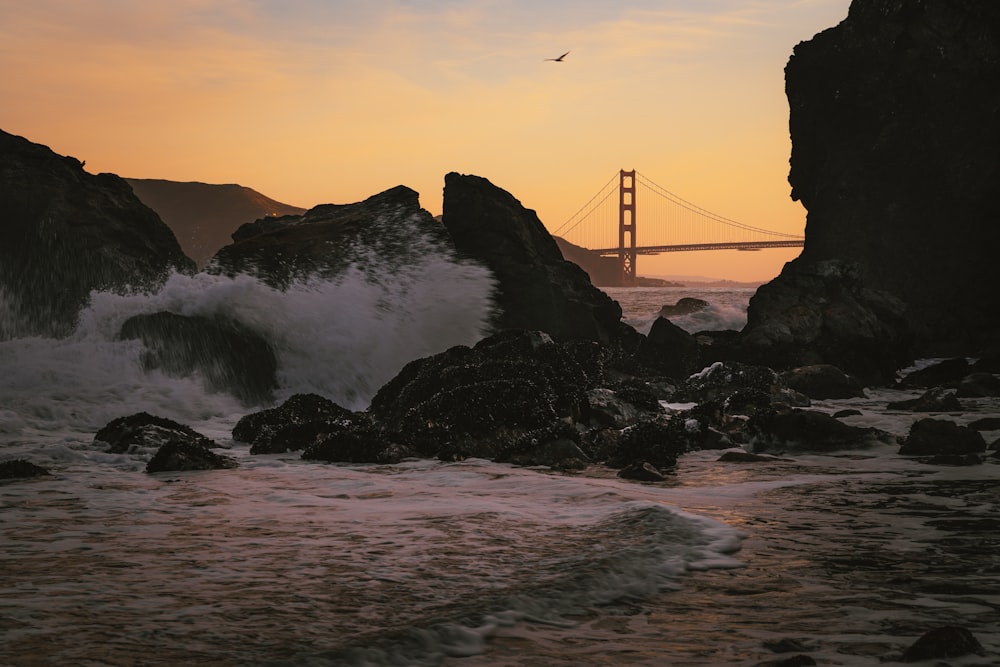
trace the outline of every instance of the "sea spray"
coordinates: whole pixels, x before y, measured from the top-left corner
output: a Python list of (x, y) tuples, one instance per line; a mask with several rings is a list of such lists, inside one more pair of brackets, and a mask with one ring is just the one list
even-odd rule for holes
[(199, 377), (175, 377), (142, 369), (142, 343), (117, 339), (122, 325), (131, 316), (162, 311), (236, 321), (264, 338), (274, 349), (278, 360), (278, 401), (298, 392), (316, 392), (352, 409), (364, 409), (379, 387), (394, 376), (407, 362), (461, 344), (472, 345), (484, 335), (491, 311), (494, 280), (485, 268), (452, 259), (448, 254), (431, 252), (412, 264), (382, 272), (380, 281), (373, 280), (370, 261), (365, 272), (352, 267), (335, 278), (297, 283), (281, 291), (249, 276), (171, 275), (160, 291), (149, 294), (92, 293), (89, 305), (81, 311), (76, 331), (66, 339), (31, 337), (0, 341), (0, 365), (5, 371), (0, 383), (0, 433), (15, 434), (24, 429), (91, 433), (118, 416), (146, 411), (190, 424), (233, 418), (246, 411), (234, 397), (209, 391)]

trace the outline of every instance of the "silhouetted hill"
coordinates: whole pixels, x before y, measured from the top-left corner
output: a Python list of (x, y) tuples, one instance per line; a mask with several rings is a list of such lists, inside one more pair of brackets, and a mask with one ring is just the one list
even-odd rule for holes
[(125, 178), (138, 198), (157, 213), (174, 232), (184, 252), (202, 268), (219, 249), (231, 242), (231, 235), (239, 226), (267, 216), (296, 215), (304, 213), (306, 209), (275, 201), (250, 188), (234, 184), (215, 185), (197, 182), (180, 182), (157, 179), (141, 179)]

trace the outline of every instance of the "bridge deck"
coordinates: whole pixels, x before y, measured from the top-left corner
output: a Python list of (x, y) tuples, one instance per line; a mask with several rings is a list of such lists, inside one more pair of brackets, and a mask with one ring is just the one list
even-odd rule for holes
[[(642, 255), (653, 255), (667, 252), (690, 251), (721, 250), (731, 249), (740, 250), (756, 250), (770, 248), (793, 247), (803, 247), (804, 239), (793, 239), (791, 240), (783, 240), (748, 242), (733, 242), (665, 245), (635, 247), (635, 253)], [(619, 247), (591, 250), (591, 252), (604, 256), (619, 256)]]

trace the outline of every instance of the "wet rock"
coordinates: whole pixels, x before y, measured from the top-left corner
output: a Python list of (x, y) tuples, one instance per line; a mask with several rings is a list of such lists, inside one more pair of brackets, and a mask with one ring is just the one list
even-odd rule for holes
[(589, 420), (596, 425), (603, 425), (621, 429), (637, 422), (641, 413), (634, 405), (622, 399), (612, 390), (608, 388), (595, 388), (586, 392), (586, 410)]
[(55, 154), (47, 147), (0, 130), (0, 199), (3, 203), (3, 214), (0, 218), (0, 290), (4, 295), (5, 316), (0, 324), (0, 340), (16, 335), (64, 336), (74, 329), (80, 308), (88, 302), (91, 291), (137, 292), (153, 290), (161, 286), (171, 271), (193, 272), (195, 263), (184, 255), (173, 233), (152, 210), (137, 199), (126, 182), (114, 174), (87, 174), (80, 160)]
[(181, 440), (171, 440), (160, 447), (146, 466), (146, 472), (151, 473), (228, 469), (237, 467), (237, 462), (229, 457), (220, 455), (210, 450), (203, 441)]
[(899, 451), (900, 455), (911, 456), (954, 455), (979, 454), (986, 451), (986, 443), (980, 433), (968, 427), (959, 425), (952, 421), (928, 418), (916, 421), (912, 426), (908, 435)]
[[(209, 264), (206, 271), (231, 276), (241, 273), (252, 274), (273, 287), (280, 288), (315, 277), (328, 278), (339, 274), (351, 265), (370, 273), (369, 278), (377, 279), (386, 268), (415, 264), (430, 251), (451, 252), (450, 244), (440, 223), (419, 206), (419, 194), (404, 186), (397, 186), (357, 203), (319, 205), (300, 215), (267, 217), (242, 226), (233, 234), (233, 243), (220, 249)], [(379, 262), (372, 262), (372, 255), (379, 257)]]
[(983, 463), (983, 458), (976, 454), (940, 454), (929, 457), (920, 459), (920, 462), (930, 465), (953, 466), (958, 467), (979, 465)]
[(141, 340), (145, 347), (141, 361), (147, 370), (158, 369), (170, 375), (182, 377), (197, 373), (203, 376), (210, 390), (229, 393), (237, 397), (246, 405), (258, 405), (272, 400), (272, 392), (277, 386), (277, 360), (269, 343), (250, 329), (233, 320), (217, 320), (199, 316), (185, 316), (167, 312), (132, 316), (123, 323), (119, 337), (126, 340), (135, 339)]
[(779, 640), (764, 641), (763, 646), (767, 649), (775, 653), (799, 653), (808, 652), (815, 649), (810, 648), (806, 643), (795, 639), (788, 638), (784, 638)]
[(834, 366), (827, 364), (819, 364), (791, 369), (780, 374), (779, 379), (786, 386), (815, 400), (852, 398), (865, 396), (862, 385), (855, 379)]
[(987, 431), (1000, 430), (1000, 417), (987, 417), (978, 419), (968, 424), (968, 427), (977, 431)]
[(637, 481), (650, 482), (661, 482), (667, 479), (656, 467), (647, 462), (641, 463), (634, 463), (622, 469), (617, 473), (620, 478)]
[(690, 314), (704, 310), (710, 306), (709, 302), (702, 299), (690, 297), (682, 297), (673, 305), (666, 305), (662, 306), (659, 312), (659, 316), (663, 318), (668, 318), (681, 316)]
[(954, 389), (936, 388), (928, 391), (917, 398), (891, 402), (886, 407), (890, 410), (908, 410), (916, 412), (961, 412), (964, 408), (958, 400)]
[(1000, 378), (993, 374), (989, 373), (972, 373), (961, 380), (957, 389), (956, 396), (963, 398), (971, 398), (994, 397), (1000, 396)]
[(505, 454), (519, 436), (533, 429), (543, 428), (560, 419), (578, 420), (586, 413), (586, 391), (596, 386), (599, 368), (583, 366), (593, 360), (587, 355), (582, 360), (573, 354), (578, 348), (556, 342), (545, 333), (508, 330), (483, 339), (473, 347), (457, 346), (438, 354), (406, 364), (398, 375), (381, 388), (371, 402), (369, 414), (388, 431), (396, 434), (423, 455), (434, 456), (442, 449), (462, 451), (467, 455), (494, 459)]
[(969, 372), (970, 366), (966, 358), (953, 358), (943, 360), (911, 372), (898, 381), (897, 386), (904, 389), (917, 388), (930, 388), (942, 386), (954, 386)]
[(965, 628), (957, 626), (947, 626), (928, 631), (903, 652), (902, 662), (915, 662), (946, 658), (955, 658), (971, 654), (979, 654), (983, 653), (983, 647), (970, 631)]
[(617, 336), (621, 315), (619, 304), (592, 285), (585, 271), (575, 264), (564, 260), (556, 243), (533, 211), (525, 208), (509, 193), (478, 176), (449, 173), (445, 178), (442, 220), (459, 253), (488, 267), (498, 279), (496, 301), (498, 308), (495, 329), (521, 329), (545, 331), (558, 340), (581, 339), (609, 342)]
[(860, 416), (864, 414), (861, 411), (856, 409), (844, 409), (836, 412), (832, 415), (836, 418), (839, 419), (855, 416)]
[(678, 415), (670, 417), (643, 421), (622, 430), (619, 438), (617, 450), (607, 463), (613, 467), (621, 467), (643, 462), (649, 463), (660, 470), (674, 467), (680, 455), (697, 447), (703, 439), (703, 425), (696, 420)]
[(718, 462), (733, 463), (757, 463), (791, 461), (792, 459), (784, 458), (770, 455), (753, 453), (744, 451), (727, 451), (717, 459)]
[[(1000, 227), (997, 221), (996, 185), (1000, 180), (1000, 122), (996, 119), (1000, 94), (994, 82), (1000, 79), (1000, 4), (987, 0), (883, 1), (853, 2), (845, 21), (796, 46), (785, 70), (792, 147), (789, 178), (793, 196), (809, 211), (803, 254), (784, 268), (779, 281), (832, 259), (856, 266), (857, 286), (897, 298), (914, 337), (912, 349), (920, 357), (965, 355), (1000, 339), (1000, 291), (995, 289), (995, 262), (1000, 253)], [(873, 337), (857, 336), (858, 352), (834, 343), (851, 340), (840, 335), (817, 337), (831, 342), (826, 360), (865, 380), (850, 363), (838, 363), (834, 355), (877, 369), (883, 365), (873, 354), (882, 351), (888, 361), (899, 355), (873, 326)], [(750, 326), (767, 326), (768, 317), (751, 301)], [(900, 330), (870, 307), (866, 308), (888, 333)], [(835, 318), (827, 316), (824, 325), (835, 328)]]
[(774, 410), (758, 414), (750, 419), (747, 429), (753, 451), (758, 452), (772, 451), (825, 452), (849, 449), (864, 449), (892, 439), (890, 435), (876, 429), (849, 426), (830, 415), (818, 411), (793, 409), (780, 411)]
[(649, 333), (640, 345), (638, 352), (639, 362), (650, 372), (677, 380), (682, 380), (702, 368), (699, 345), (695, 337), (663, 317), (658, 317), (653, 323)]
[(817, 665), (814, 659), (807, 655), (802, 654), (794, 656), (761, 662), (757, 663), (756, 667), (807, 667)]
[(557, 422), (549, 427), (532, 431), (519, 438), (511, 448), (511, 453), (502, 460), (518, 465), (533, 466), (548, 466), (554, 469), (565, 470), (581, 470), (591, 464), (591, 458), (580, 446), (580, 434), (570, 425), (564, 422)]
[[(314, 432), (312, 440), (303, 450), (301, 458), (305, 460), (315, 460), (342, 463), (366, 463), (395, 464), (406, 458), (416, 457), (416, 452), (408, 446), (395, 442), (363, 415), (356, 415), (349, 418), (323, 422), (312, 422), (301, 427), (290, 427), (297, 430), (304, 428)], [(286, 431), (281, 431), (278, 439)]]
[(189, 427), (169, 419), (152, 415), (146, 412), (141, 412), (135, 414), (114, 419), (96, 433), (93, 440), (107, 443), (110, 447), (108, 452), (118, 454), (133, 453), (140, 449), (151, 448), (159, 448), (170, 442), (188, 442), (207, 448), (218, 447), (216, 443)]
[(352, 412), (325, 398), (315, 394), (295, 394), (279, 406), (243, 416), (237, 423), (232, 432), (233, 439), (251, 444), (251, 454), (279, 453), (302, 449), (314, 442), (319, 432), (314, 424), (323, 424), (351, 418)]
[(0, 479), (6, 480), (13, 479), (23, 479), (50, 475), (49, 471), (42, 467), (23, 459), (15, 459), (0, 462)]

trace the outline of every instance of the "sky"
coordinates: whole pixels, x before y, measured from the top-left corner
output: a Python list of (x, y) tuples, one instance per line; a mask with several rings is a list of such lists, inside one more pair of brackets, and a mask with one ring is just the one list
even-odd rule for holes
[[(787, 233), (803, 233), (806, 211), (791, 199), (787, 179), (790, 145), (783, 70), (794, 46), (846, 18), (850, 0), (365, 0), (31, 0), (0, 0), (0, 129), (86, 161), (86, 170), (128, 177), (243, 184), (281, 202), (307, 208), (322, 203), (352, 203), (402, 183), (419, 192), (423, 208), (439, 215), (445, 174), (454, 171), (482, 176), (514, 195), (554, 232), (621, 169), (635, 170), (658, 185), (709, 211), (750, 225)], [(721, 251), (639, 257), (639, 275), (689, 274), (737, 280), (770, 280), (799, 250)], [(641, 213), (637, 213), (637, 240), (641, 243)], [(562, 63), (545, 61), (570, 51)]]

